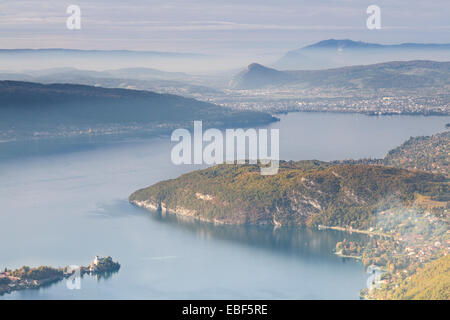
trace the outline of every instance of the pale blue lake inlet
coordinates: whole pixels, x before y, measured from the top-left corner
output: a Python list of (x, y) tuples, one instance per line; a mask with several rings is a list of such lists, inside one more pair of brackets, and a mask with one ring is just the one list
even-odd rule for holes
[[(359, 290), (364, 288), (367, 277), (359, 261), (341, 259), (333, 254), (335, 243), (350, 236), (342, 232), (260, 227), (216, 227), (208, 224), (178, 221), (173, 218), (163, 218), (128, 204), (127, 197), (135, 190), (198, 168), (193, 166), (174, 166), (170, 160), (171, 145), (168, 137), (130, 141), (54, 154), (40, 152), (39, 145), (26, 156), (0, 158), (0, 188), (0, 268), (45, 265), (58, 266), (75, 265), (87, 265), (95, 255), (109, 255), (122, 264), (120, 271), (107, 279), (83, 278), (81, 290), (68, 290), (64, 281), (39, 290), (26, 290), (4, 295), (0, 299), (201, 299), (358, 299)], [(280, 128), (280, 158), (290, 160), (313, 159), (326, 160), (368, 157), (383, 157), (387, 151), (412, 136), (433, 134), (444, 130), (449, 117), (394, 116), (374, 117), (350, 114), (293, 113), (279, 117), (281, 121), (270, 126)]]

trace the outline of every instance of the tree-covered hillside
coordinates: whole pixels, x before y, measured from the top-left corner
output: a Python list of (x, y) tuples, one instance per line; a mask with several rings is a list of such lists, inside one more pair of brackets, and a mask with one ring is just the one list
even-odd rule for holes
[(316, 161), (301, 161), (299, 162), (281, 162), (279, 174), (271, 176), (261, 176), (259, 165), (221, 165), (183, 175), (176, 179), (160, 182), (148, 188), (138, 190), (130, 196), (130, 201), (140, 206), (159, 209), (218, 223), (243, 224), (310, 225), (349, 226), (356, 228), (366, 228), (371, 226), (375, 212), (390, 206), (393, 198), (405, 204), (412, 203), (416, 194), (434, 197), (448, 198), (449, 190), (448, 180), (443, 176), (388, 167), (369, 165), (332, 165), (328, 163)]

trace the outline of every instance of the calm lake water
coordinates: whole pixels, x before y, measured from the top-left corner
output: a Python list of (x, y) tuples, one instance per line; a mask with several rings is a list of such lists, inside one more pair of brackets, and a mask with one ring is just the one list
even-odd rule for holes
[[(16, 268), (25, 265), (49, 265), (54, 266), (87, 265), (95, 255), (110, 255), (122, 265), (119, 272), (106, 279), (97, 279), (87, 276), (82, 279), (80, 290), (68, 290), (64, 281), (42, 289), (21, 291), (5, 295), (1, 299), (116, 299), (357, 299), (359, 290), (365, 287), (367, 277), (359, 261), (343, 260), (332, 253), (335, 243), (345, 238), (358, 236), (332, 231), (318, 231), (290, 228), (215, 226), (203, 223), (180, 221), (173, 217), (163, 218), (128, 204), (127, 197), (135, 190), (165, 179), (174, 178), (185, 172), (200, 168), (195, 166), (174, 166), (170, 160), (171, 145), (168, 137), (97, 145), (85, 149), (67, 144), (65, 152), (49, 154), (39, 143), (0, 147), (0, 224), (0, 267)], [(398, 145), (411, 136), (426, 135), (442, 131), (450, 117), (429, 117), (395, 116), (373, 117), (349, 114), (294, 113), (281, 116), (281, 121), (270, 126), (280, 128), (280, 151), (282, 159), (316, 159), (325, 160), (368, 157), (383, 157), (388, 150)]]

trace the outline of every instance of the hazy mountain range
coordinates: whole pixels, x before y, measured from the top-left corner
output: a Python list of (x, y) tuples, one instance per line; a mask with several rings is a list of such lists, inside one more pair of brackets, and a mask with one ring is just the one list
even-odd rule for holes
[(389, 61), (402, 60), (425, 60), (450, 61), (450, 44), (435, 44), (407, 43), (387, 45), (383, 44), (369, 43), (345, 39), (343, 40), (329, 39), (288, 52), (271, 66), (276, 68), (296, 70), (307, 69), (321, 69), (363, 64), (371, 64)]
[[(204, 70), (215, 71), (218, 62), (222, 67), (228, 65), (226, 57), (213, 57), (192, 53), (120, 50), (83, 50), (52, 48), (48, 49), (0, 49), (0, 80), (9, 80), (32, 81), (45, 83), (62, 82), (152, 90), (158, 90), (158, 87), (202, 86), (202, 88), (194, 88), (193, 92), (204, 91), (206, 87), (223, 88), (237, 70), (230, 63), (228, 72), (205, 75)], [(349, 40), (328, 39), (288, 52), (274, 63), (266, 62), (262, 64), (277, 70), (307, 70), (328, 69), (347, 66), (366, 65), (394, 61), (428, 60), (439, 61), (450, 61), (450, 44), (434, 44), (406, 43), (389, 45)], [(153, 81), (157, 80), (174, 81), (174, 83), (159, 83), (145, 84), (127, 81), (110, 84), (104, 80), (112, 78), (116, 79)], [(271, 76), (276, 80), (287, 80), (286, 76), (272, 71)], [(188, 73), (180, 72), (187, 64), (192, 71)], [(170, 92), (179, 93), (175, 90)]]
[(168, 72), (150, 68), (128, 68), (100, 71), (75, 69), (77, 68), (64, 67), (66, 68), (54, 68), (39, 70), (26, 70), (14, 73), (6, 71), (0, 72), (0, 80), (5, 80), (35, 82), (47, 84), (56, 83), (64, 83), (90, 85), (111, 88), (118, 88), (144, 90), (148, 90), (163, 93), (179, 94), (191, 97), (196, 97), (199, 95), (209, 95), (218, 93), (217, 89), (205, 85), (202, 83), (213, 84), (209, 77), (202, 77), (179, 72)]
[(54, 48), (46, 49), (0, 49), (0, 70), (18, 71), (15, 68), (28, 69), (41, 69), (75, 67), (85, 69), (102, 70), (141, 67), (152, 68), (162, 68), (180, 70), (185, 66), (196, 65), (200, 67), (208, 57), (206, 55), (193, 53), (171, 52), (147, 51), (119, 50), (85, 50)]
[[(145, 68), (188, 72), (192, 74), (230, 71), (259, 58), (253, 54), (247, 57), (243, 56), (238, 58), (227, 55), (207, 55), (194, 53), (147, 51), (119, 50), (85, 50), (53, 48), (45, 49), (0, 49), (0, 70), (19, 71), (14, 68), (19, 65), (21, 69), (43, 69), (67, 67), (75, 67), (81, 69), (98, 70), (127, 69), (131, 72), (133, 68)], [(417, 43), (385, 44), (369, 43), (345, 39), (344, 40), (328, 39), (286, 53), (276, 61), (263, 60), (262, 63), (274, 68), (284, 70), (300, 70), (323, 69), (354, 65), (371, 64), (392, 61), (423, 60), (450, 61), (450, 44), (429, 44)], [(138, 72), (133, 75), (140, 77)]]
[(30, 78), (28, 79), (46, 79), (62, 77), (73, 78), (79, 77), (100, 78), (124, 78), (146, 80), (192, 80), (195, 76), (180, 72), (169, 72), (151, 68), (126, 68), (106, 70), (102, 71), (90, 70), (86, 70), (70, 67), (61, 67), (57, 68), (52, 68), (37, 70), (25, 70), (17, 72), (10, 72), (6, 71), (0, 72), (0, 77), (4, 80), (8, 80), (4, 77)]
[(37, 49), (26, 48), (22, 49), (0, 49), (0, 56), (8, 54), (23, 55), (59, 55), (67, 55), (90, 56), (97, 55), (102, 56), (106, 55), (111, 56), (121, 57), (125, 56), (134, 57), (152, 57), (156, 56), (173, 57), (200, 57), (205, 55), (194, 53), (173, 52), (153, 51), (147, 51), (125, 50), (86, 50), (76, 49), (54, 48), (41, 48)]

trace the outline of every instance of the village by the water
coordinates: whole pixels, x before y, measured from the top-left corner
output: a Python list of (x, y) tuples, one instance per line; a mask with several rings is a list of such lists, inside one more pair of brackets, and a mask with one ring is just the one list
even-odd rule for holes
[(26, 266), (13, 270), (6, 268), (0, 272), (0, 295), (23, 289), (36, 289), (49, 284), (57, 282), (75, 275), (83, 276), (86, 275), (103, 275), (116, 272), (120, 269), (120, 264), (114, 261), (110, 256), (106, 257), (95, 256), (88, 266), (70, 266), (55, 268), (47, 266), (41, 266), (33, 268)]

